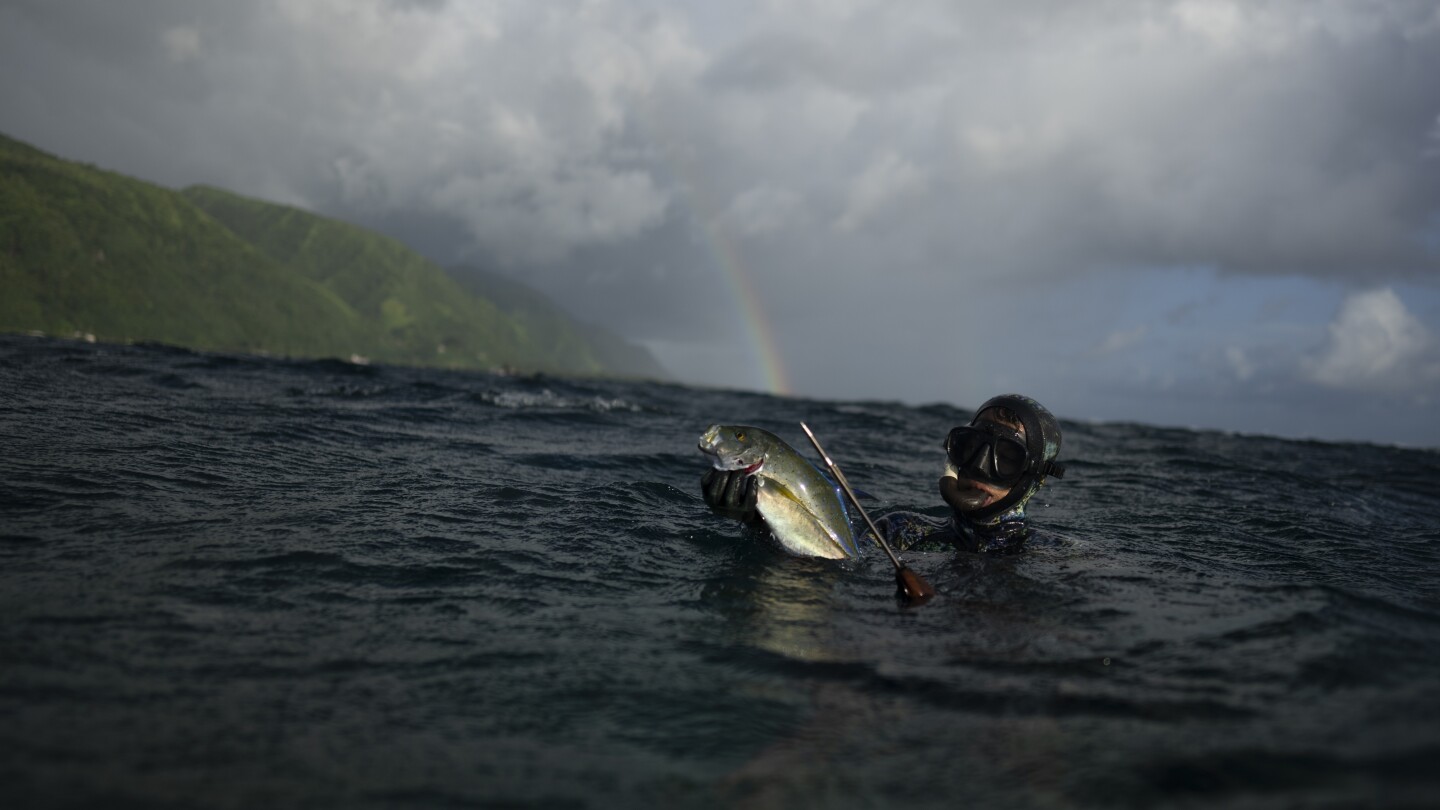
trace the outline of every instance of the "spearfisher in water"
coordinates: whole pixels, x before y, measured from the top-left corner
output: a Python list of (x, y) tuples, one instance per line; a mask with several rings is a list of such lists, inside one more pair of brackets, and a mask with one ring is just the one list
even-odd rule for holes
[[(970, 423), (952, 428), (942, 445), (946, 453), (945, 471), (938, 482), (939, 495), (952, 512), (948, 519), (937, 519), (902, 510), (879, 517), (874, 526), (894, 550), (940, 551), (949, 548), (985, 554), (1013, 554), (1022, 551), (1029, 534), (1025, 509), (1031, 497), (1051, 478), (1062, 478), (1065, 466), (1057, 461), (1061, 443), (1061, 430), (1055, 417), (1035, 400), (1015, 393), (992, 398), (980, 406)], [(756, 484), (741, 470), (711, 469), (701, 480), (702, 496), (714, 512), (750, 523), (765, 520), (756, 509)]]

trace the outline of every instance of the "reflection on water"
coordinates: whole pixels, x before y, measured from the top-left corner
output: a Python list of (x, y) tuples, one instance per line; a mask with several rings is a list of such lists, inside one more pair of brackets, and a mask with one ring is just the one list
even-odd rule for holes
[(1440, 713), (1439, 453), (1113, 425), (1065, 424), (1069, 474), (1031, 506), (1038, 535), (1020, 557), (909, 553), (907, 562), (940, 590), (932, 603), (910, 610), (895, 602), (893, 568), (879, 552), (846, 563), (792, 558), (704, 509), (694, 437), (712, 422), (754, 423), (800, 445), (799, 421), (813, 425), (876, 509), (933, 509), (939, 437), (970, 414), (956, 407), (824, 402), (651, 384), (574, 381), (216, 356), (161, 349), (0, 338), (0, 693), (0, 800), (7, 806), (702, 806), (1430, 806), (1440, 795), (1440, 726), (1424, 720)]

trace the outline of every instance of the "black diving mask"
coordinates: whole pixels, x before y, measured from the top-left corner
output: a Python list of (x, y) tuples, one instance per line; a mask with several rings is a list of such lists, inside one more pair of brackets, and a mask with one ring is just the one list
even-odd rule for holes
[(1013, 486), (1025, 475), (1029, 466), (1029, 452), (1025, 442), (1019, 433), (994, 422), (983, 421), (978, 424), (958, 427), (951, 430), (944, 443), (949, 459), (961, 477), (1005, 487)]

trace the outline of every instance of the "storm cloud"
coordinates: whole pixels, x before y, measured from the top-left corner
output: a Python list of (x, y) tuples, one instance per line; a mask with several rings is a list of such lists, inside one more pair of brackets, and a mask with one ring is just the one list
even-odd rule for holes
[[(531, 282), (583, 316), (649, 344), (682, 380), (759, 387), (757, 340), (738, 307), (737, 284), (757, 295), (795, 391), (817, 395), (973, 402), (1010, 383), (1078, 404), (1060, 413), (1107, 418), (1106, 398), (1075, 386), (1164, 385), (1142, 365), (1166, 366), (1179, 387), (1225, 373), (1227, 384), (1344, 389), (1366, 349), (1344, 335), (1374, 323), (1401, 324), (1400, 371), (1385, 372), (1385, 390), (1425, 395), (1440, 385), (1432, 375), (1405, 375), (1403, 361), (1433, 357), (1432, 293), (1440, 258), (1440, 12), (1436, 2), (1062, 2), (1018, 5), (983, 2), (573, 2), (306, 0), (291, 2), (0, 2), (0, 129), (54, 152), (177, 187), (200, 181), (350, 219), (393, 233), (442, 263), (479, 263)], [(1178, 286), (1198, 272), (1222, 287), (1230, 279), (1286, 279), (1330, 292), (1303, 322), (1255, 314), (1240, 329), (1192, 296), (1123, 311), (1124, 290), (1163, 278)], [(1217, 336), (1183, 342), (1159, 312), (1190, 306)], [(1112, 290), (1072, 312), (1079, 288)], [(1176, 341), (1168, 357), (1146, 356), (1169, 336)]]

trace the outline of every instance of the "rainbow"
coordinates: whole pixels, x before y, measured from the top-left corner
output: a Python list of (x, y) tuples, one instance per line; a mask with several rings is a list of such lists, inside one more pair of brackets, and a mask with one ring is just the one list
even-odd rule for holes
[(742, 264), (739, 251), (734, 239), (724, 232), (723, 226), (711, 219), (703, 228), (714, 259), (735, 298), (743, 323), (742, 332), (748, 336), (754, 356), (763, 372), (766, 385), (770, 393), (785, 396), (792, 395), (792, 390), (782, 355), (758, 293)]
[(666, 170), (685, 194), (693, 221), (699, 224), (710, 252), (736, 302), (742, 321), (741, 330), (747, 337), (754, 357), (763, 373), (765, 385), (770, 393), (785, 396), (791, 395), (792, 390), (783, 359), (757, 290), (743, 266), (737, 239), (728, 233), (719, 218), (720, 208), (707, 199), (707, 185), (701, 172), (684, 157), (684, 150), (676, 145), (683, 142), (670, 136), (664, 119), (656, 116), (654, 108), (642, 107), (637, 123), (659, 149), (664, 158), (656, 167)]

